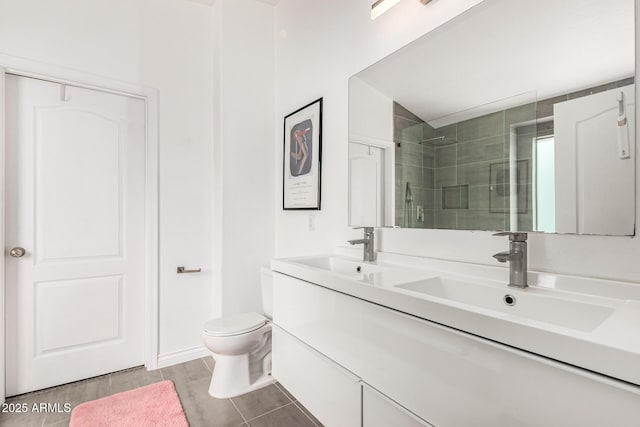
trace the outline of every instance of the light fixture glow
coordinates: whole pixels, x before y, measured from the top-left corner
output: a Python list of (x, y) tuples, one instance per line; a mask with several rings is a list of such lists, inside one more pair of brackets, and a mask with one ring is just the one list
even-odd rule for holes
[(394, 6), (399, 3), (400, 0), (377, 0), (371, 7), (371, 19), (374, 20)]

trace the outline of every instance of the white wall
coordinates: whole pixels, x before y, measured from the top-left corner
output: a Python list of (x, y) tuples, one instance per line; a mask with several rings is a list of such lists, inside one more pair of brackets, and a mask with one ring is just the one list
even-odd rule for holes
[(355, 76), (351, 80), (349, 86), (349, 133), (350, 141), (354, 137), (361, 137), (372, 138), (389, 143), (393, 143), (393, 100)]
[(216, 71), (217, 100), (215, 114), (220, 145), (216, 149), (220, 150), (215, 168), (220, 187), (219, 215), (221, 222), (221, 238), (216, 249), (220, 259), (221, 311), (223, 315), (249, 311), (261, 311), (260, 266), (267, 264), (273, 255), (274, 239), (274, 200), (273, 196), (274, 156), (274, 56), (273, 31), (274, 9), (272, 5), (251, 0), (218, 0), (215, 5), (218, 20), (217, 31), (219, 52)]
[[(347, 227), (348, 205), (347, 175), (348, 155), (348, 78), (359, 71), (481, 1), (477, 0), (463, 0), (452, 2), (437, 0), (425, 7), (419, 1), (403, 1), (376, 21), (370, 21), (369, 14), (372, 1), (358, 0), (326, 0), (321, 2), (312, 0), (281, 0), (276, 7), (276, 186), (276, 256), (290, 256), (332, 251), (335, 245), (344, 243), (346, 239), (359, 236), (362, 231), (349, 231)], [(324, 122), (322, 156), (322, 208), (320, 212), (282, 211), (282, 117), (320, 96), (324, 97), (323, 116)], [(315, 215), (315, 231), (308, 230), (308, 215)]]
[[(58, 0), (54, 2), (35, 0), (0, 0), (0, 53), (25, 58), (104, 77), (159, 89), (160, 97), (160, 263), (160, 353), (165, 354), (201, 345), (200, 334), (202, 323), (212, 316), (211, 302), (213, 255), (212, 249), (213, 223), (213, 176), (212, 172), (213, 152), (213, 9), (209, 6), (182, 0)], [(180, 265), (203, 268), (203, 275), (176, 276), (176, 267)]]
[[(283, 116), (316, 97), (324, 96), (324, 113), (322, 211), (316, 214), (316, 232), (308, 231), (306, 214), (276, 210), (276, 256), (288, 256), (332, 251), (335, 245), (343, 244), (346, 239), (361, 235), (359, 231), (348, 231), (347, 226), (347, 147), (348, 125), (347, 110), (348, 78), (352, 75), (480, 1), (474, 0), (451, 2), (436, 0), (425, 7), (416, 1), (404, 1), (376, 21), (369, 21), (368, 12), (371, 2), (330, 0), (319, 2), (311, 0), (282, 0), (276, 8), (276, 32), (280, 32), (276, 47), (276, 116), (278, 125)], [(532, 269), (638, 281), (640, 277), (640, 241), (636, 238), (531, 234), (530, 239), (530, 265)], [(491, 255), (508, 247), (506, 239), (494, 237), (489, 232), (387, 229), (379, 232), (381, 248), (386, 251), (487, 264), (494, 264)], [(281, 198), (281, 174), (277, 172), (276, 195)], [(640, 57), (640, 42), (636, 35), (636, 62)], [(283, 134), (279, 130), (275, 146), (281, 147)], [(282, 161), (281, 156), (275, 156), (279, 166)], [(640, 222), (636, 208), (636, 225)], [(300, 20), (301, 15), (313, 18)]]

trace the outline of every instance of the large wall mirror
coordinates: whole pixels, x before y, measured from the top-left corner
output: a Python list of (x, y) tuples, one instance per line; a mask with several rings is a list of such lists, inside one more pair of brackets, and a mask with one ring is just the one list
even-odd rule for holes
[(636, 186), (634, 0), (487, 0), (352, 77), (349, 82), (349, 223), (353, 226), (392, 226), (410, 228), (531, 231), (607, 235), (634, 235)]

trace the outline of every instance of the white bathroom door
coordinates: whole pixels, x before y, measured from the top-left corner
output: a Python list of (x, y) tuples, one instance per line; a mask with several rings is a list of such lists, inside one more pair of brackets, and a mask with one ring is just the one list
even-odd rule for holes
[(143, 332), (144, 282), (145, 103), (139, 99), (24, 77), (6, 75), (6, 232), (5, 243), (6, 277), (6, 395), (10, 396), (144, 364)]

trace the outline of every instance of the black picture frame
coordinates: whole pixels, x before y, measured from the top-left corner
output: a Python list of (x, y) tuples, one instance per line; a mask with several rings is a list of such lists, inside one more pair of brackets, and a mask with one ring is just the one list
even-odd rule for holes
[(283, 154), (283, 210), (321, 210), (321, 175), (323, 111), (323, 98), (321, 97), (284, 117)]

